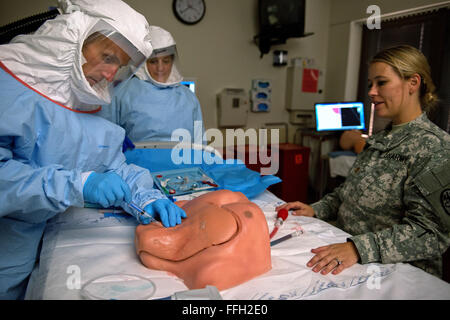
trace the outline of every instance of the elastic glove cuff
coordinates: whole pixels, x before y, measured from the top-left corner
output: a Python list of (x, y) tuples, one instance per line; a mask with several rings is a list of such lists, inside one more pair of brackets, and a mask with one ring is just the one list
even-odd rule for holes
[(142, 207), (144, 208), (148, 205), (154, 202), (155, 201), (159, 199), (152, 199), (148, 201), (143, 204)]

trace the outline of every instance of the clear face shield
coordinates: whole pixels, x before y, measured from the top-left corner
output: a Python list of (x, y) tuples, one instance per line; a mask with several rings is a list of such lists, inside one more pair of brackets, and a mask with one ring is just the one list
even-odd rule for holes
[(84, 59), (82, 62), (82, 68), (85, 78), (90, 86), (101, 99), (109, 103), (115, 87), (120, 83), (130, 78), (144, 61), (146, 57), (130, 42), (110, 25), (104, 21), (100, 20), (91, 30), (83, 44), (82, 51)]
[(148, 74), (153, 81), (158, 84), (163, 85), (170, 85), (181, 82), (182, 78), (179, 72), (179, 63), (178, 54), (175, 45), (164, 48), (158, 49), (154, 49), (152, 55), (147, 59), (146, 64)]

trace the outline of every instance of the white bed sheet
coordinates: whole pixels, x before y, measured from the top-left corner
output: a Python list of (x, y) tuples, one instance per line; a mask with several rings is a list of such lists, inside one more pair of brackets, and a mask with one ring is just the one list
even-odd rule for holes
[[(370, 299), (450, 299), (450, 284), (419, 269), (408, 264), (375, 264), (363, 265), (357, 264), (337, 275), (323, 275), (312, 272), (306, 265), (313, 255), (310, 250), (322, 245), (345, 241), (348, 235), (341, 230), (323, 221), (314, 218), (290, 216), (272, 240), (292, 232), (300, 227), (304, 230), (304, 234), (278, 244), (272, 248), (272, 270), (240, 285), (220, 292), (224, 299)], [(107, 274), (136, 274), (152, 280), (157, 287), (152, 299), (167, 297), (178, 291), (188, 290), (181, 279), (164, 271), (150, 270), (141, 264), (134, 248), (134, 234), (136, 223), (133, 217), (112, 216), (108, 217), (94, 209), (71, 208), (50, 221), (46, 230), (39, 264), (32, 273), (25, 299), (82, 299), (81, 290), (82, 285), (94, 278)], [(276, 216), (275, 207), (284, 202), (266, 190), (262, 195), (253, 200), (264, 212), (271, 232)], [(189, 196), (179, 198), (189, 199)]]

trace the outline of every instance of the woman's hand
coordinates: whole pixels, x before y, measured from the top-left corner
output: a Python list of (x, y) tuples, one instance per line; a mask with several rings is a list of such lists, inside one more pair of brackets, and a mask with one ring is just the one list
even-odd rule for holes
[(307, 263), (307, 267), (313, 267), (312, 271), (317, 272), (321, 271), (321, 274), (325, 275), (332, 271), (332, 274), (336, 275), (343, 271), (344, 269), (349, 267), (358, 262), (359, 256), (357, 249), (353, 243), (354, 242), (349, 241), (349, 242), (333, 244), (316, 248), (311, 250), (311, 252), (317, 254)]
[(293, 202), (287, 203), (277, 207), (274, 209), (278, 212), (281, 209), (291, 210), (293, 215), (304, 216), (313, 217), (314, 215), (314, 210), (312, 207), (301, 202), (295, 201), (297, 202)]

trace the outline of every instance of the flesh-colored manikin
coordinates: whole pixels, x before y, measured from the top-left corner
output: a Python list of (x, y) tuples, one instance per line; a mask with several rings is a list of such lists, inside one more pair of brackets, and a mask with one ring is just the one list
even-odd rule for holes
[(222, 290), (238, 285), (266, 272), (271, 269), (271, 257), (268, 227), (263, 213), (257, 205), (249, 201), (242, 193), (225, 190), (219, 190), (202, 195), (190, 201), (182, 201), (175, 203), (185, 210), (187, 217), (181, 224), (171, 228), (165, 228), (160, 224), (154, 222), (148, 225), (139, 225), (136, 230), (135, 244), (137, 253), (145, 266), (151, 269), (164, 270), (172, 273), (184, 280), (185, 285), (190, 289), (203, 288), (207, 285), (213, 285)]

